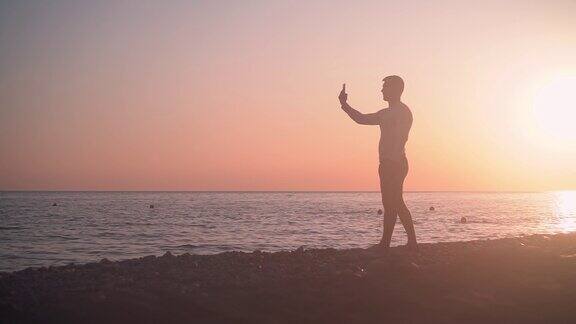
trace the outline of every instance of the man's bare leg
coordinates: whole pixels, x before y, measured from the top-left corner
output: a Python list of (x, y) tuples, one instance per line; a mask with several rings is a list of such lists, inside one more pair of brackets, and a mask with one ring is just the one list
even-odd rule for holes
[(389, 207), (385, 207), (384, 217), (383, 222), (383, 233), (382, 238), (380, 243), (383, 248), (387, 249), (390, 247), (391, 239), (394, 229), (398, 215), (397, 208)]
[(405, 228), (408, 238), (408, 242), (407, 246), (413, 248), (417, 248), (417, 243), (415, 231), (411, 214), (405, 203), (402, 198), (400, 206), (398, 210), (398, 215), (404, 228)]

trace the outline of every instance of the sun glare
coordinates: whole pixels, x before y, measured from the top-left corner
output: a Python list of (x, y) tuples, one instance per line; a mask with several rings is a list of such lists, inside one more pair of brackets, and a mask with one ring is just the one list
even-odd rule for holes
[(561, 191), (555, 193), (554, 198), (554, 212), (556, 216), (559, 220), (558, 225), (560, 230), (569, 232), (576, 230), (576, 191)]
[(540, 90), (536, 95), (534, 99), (534, 112), (538, 125), (547, 133), (554, 136), (557, 139), (561, 139), (572, 140), (576, 139), (576, 76), (568, 77), (558, 78), (549, 83)]

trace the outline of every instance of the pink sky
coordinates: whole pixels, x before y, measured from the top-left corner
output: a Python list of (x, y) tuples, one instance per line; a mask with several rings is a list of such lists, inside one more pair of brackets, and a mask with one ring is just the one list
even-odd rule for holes
[[(576, 76), (576, 29), (574, 25), (575, 1), (395, 1), (308, 1), (106, 1), (88, 4), (65, 1), (28, 3), (14, 2), (0, 4), (0, 190), (377, 190), (377, 127), (355, 125), (338, 106), (337, 94), (345, 81), (352, 106), (366, 113), (386, 107), (379, 92), (383, 76), (396, 73), (406, 79), (405, 102), (413, 109), (414, 123), (406, 151), (411, 165), (405, 190), (551, 190), (576, 189), (576, 136), (551, 141), (546, 131), (538, 128), (532, 112), (533, 98), (538, 91), (558, 76)], [(576, 108), (576, 102), (566, 102), (567, 107)]]

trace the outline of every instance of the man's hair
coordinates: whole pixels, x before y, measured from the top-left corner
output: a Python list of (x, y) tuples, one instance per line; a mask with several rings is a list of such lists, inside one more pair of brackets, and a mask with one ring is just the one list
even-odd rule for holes
[(384, 78), (383, 81), (393, 89), (395, 93), (399, 96), (401, 95), (404, 89), (404, 82), (402, 78), (396, 75), (391, 75)]

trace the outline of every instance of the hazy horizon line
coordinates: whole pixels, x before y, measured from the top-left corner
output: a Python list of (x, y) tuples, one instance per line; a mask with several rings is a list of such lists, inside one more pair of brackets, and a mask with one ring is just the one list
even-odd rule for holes
[[(179, 192), (202, 193), (380, 193), (380, 190), (0, 190), (0, 192), (5, 193), (32, 192), (95, 192), (134, 192), (136, 193), (141, 192), (171, 192), (175, 193)], [(576, 189), (560, 189), (556, 190), (411, 190), (403, 191), (406, 193), (539, 193), (550, 192), (573, 191)]]

